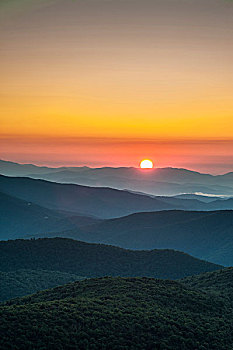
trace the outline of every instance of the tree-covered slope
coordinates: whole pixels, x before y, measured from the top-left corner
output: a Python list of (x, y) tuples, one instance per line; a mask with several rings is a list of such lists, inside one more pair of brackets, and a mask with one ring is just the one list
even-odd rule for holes
[(37, 270), (17, 270), (10, 272), (0, 272), (0, 301), (4, 301), (10, 299), (24, 296), (30, 294), (36, 293), (36, 292), (61, 285), (83, 279), (84, 278), (73, 274), (55, 271)]
[(109, 350), (130, 349), (197, 350), (232, 350), (233, 336), (232, 309), (227, 299), (184, 287), (181, 283), (143, 278), (104, 278), (77, 282), (16, 300), (10, 301), (0, 307), (0, 315), (1, 319), (0, 328), (0, 346), (2, 350), (9, 349), (78, 349), (83, 350), (102, 349)]
[(65, 272), (87, 277), (118, 276), (126, 277), (129, 276), (144, 276), (162, 278), (176, 279), (219, 269), (221, 266), (197, 259), (187, 254), (181, 252), (170, 250), (134, 251), (127, 250), (111, 246), (96, 244), (90, 244), (69, 239), (59, 238), (49, 239), (4, 241), (0, 242), (0, 271), (8, 272), (17, 269), (45, 270)]
[(203, 290), (207, 292), (212, 292), (227, 296), (232, 300), (233, 294), (233, 267), (229, 267), (231, 268), (228, 268), (202, 274), (195, 276), (188, 277), (182, 280), (182, 283), (192, 288), (199, 289)]

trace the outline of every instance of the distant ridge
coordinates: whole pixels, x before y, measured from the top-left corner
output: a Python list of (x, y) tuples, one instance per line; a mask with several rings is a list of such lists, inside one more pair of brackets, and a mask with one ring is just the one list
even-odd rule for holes
[[(22, 177), (8, 177), (0, 175), (0, 191), (12, 196), (31, 202), (50, 209), (69, 211), (81, 215), (96, 216), (102, 218), (108, 218), (126, 215), (131, 213), (144, 211), (157, 210), (167, 210), (176, 208), (176, 205), (168, 203), (164, 200), (136, 194), (109, 188), (100, 188), (76, 185), (54, 183), (43, 180), (38, 180)], [(187, 200), (176, 200), (177, 207), (184, 210)], [(197, 201), (198, 207), (195, 202), (196, 208), (205, 205)]]
[(99, 223), (79, 228), (75, 230), (66, 231), (42, 236), (53, 237), (58, 235), (62, 237), (67, 237), (83, 241), (116, 245), (128, 249), (164, 249), (168, 248), (186, 252), (196, 257), (227, 266), (233, 266), (233, 238), (232, 234), (233, 226), (233, 211), (183, 211), (171, 210), (173, 211), (166, 211), (142, 213), (137, 213), (124, 217), (107, 220)]
[(76, 184), (100, 187), (110, 187), (118, 189), (126, 189), (134, 191), (157, 195), (175, 195), (185, 193), (193, 193), (197, 192), (211, 194), (233, 196), (233, 171), (222, 175), (217, 175), (203, 174), (199, 172), (180, 168), (157, 168), (148, 172), (144, 172), (139, 169), (131, 167), (120, 167), (116, 168), (106, 167), (99, 168), (79, 167), (61, 167), (57, 168), (41, 167), (29, 164), (19, 164), (0, 160), (0, 174), (10, 176), (25, 176), (63, 183), (72, 183)]
[(62, 230), (75, 229), (81, 226), (99, 222), (101, 221), (92, 217), (87, 217), (67, 212), (58, 211), (46, 208), (29, 201), (23, 200), (9, 195), (5, 193), (0, 192), (0, 239), (10, 239), (19, 238), (28, 235), (61, 231)]
[(133, 193), (128, 191), (119, 190), (106, 187), (94, 187), (69, 184), (62, 184), (22, 177), (7, 177), (0, 174), (0, 192), (38, 205), (52, 210), (67, 211), (76, 215), (97, 217), (104, 219), (123, 216), (137, 212), (142, 212), (168, 210), (196, 210), (200, 211), (217, 210), (229, 210), (233, 209), (233, 199), (212, 201), (211, 203), (204, 203), (195, 199), (181, 199), (169, 197), (157, 197)]

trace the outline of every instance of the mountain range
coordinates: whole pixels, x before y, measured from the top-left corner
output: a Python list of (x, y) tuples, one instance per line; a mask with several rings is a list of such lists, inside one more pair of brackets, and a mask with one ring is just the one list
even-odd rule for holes
[(138, 213), (125, 217), (107, 220), (90, 225), (83, 226), (74, 230), (70, 230), (57, 233), (50, 233), (42, 235), (37, 235), (37, 237), (54, 237), (58, 236), (71, 238), (88, 242), (110, 244), (129, 249), (173, 249), (186, 252), (196, 257), (226, 266), (233, 266), (233, 238), (232, 234), (233, 220), (233, 211), (196, 212), (188, 211), (160, 211), (162, 212)]
[(0, 192), (49, 209), (69, 212), (80, 216), (95, 216), (103, 219), (123, 216), (136, 212), (169, 210), (173, 209), (190, 210), (229, 210), (233, 209), (233, 198), (214, 200), (208, 203), (194, 199), (185, 199), (169, 197), (158, 197), (145, 195), (126, 191), (107, 188), (92, 187), (68, 184), (62, 184), (22, 177), (8, 177), (0, 175)]
[(0, 279), (0, 335), (0, 349), (7, 349), (109, 349), (204, 350), (231, 350), (233, 341), (232, 315), (233, 309), (233, 268), (222, 268), (233, 264), (233, 198), (228, 198), (232, 187), (232, 173), (220, 176), (201, 174), (181, 169), (156, 169), (151, 172), (132, 168), (111, 168), (91, 169), (86, 167), (55, 169), (28, 165), (0, 162), (0, 201)]
[(71, 183), (88, 186), (103, 187), (109, 187), (119, 189), (125, 189), (142, 192), (155, 195), (175, 195), (183, 193), (203, 193), (217, 195), (233, 196), (233, 172), (222, 175), (218, 175), (214, 176), (209, 174), (204, 174), (190, 170), (174, 168), (159, 168), (151, 170), (143, 170), (136, 168), (114, 168), (108, 167), (100, 168), (78, 167), (62, 167), (58, 168), (40, 167), (28, 164), (21, 164), (0, 160), (0, 174), (10, 176), (24, 176), (56, 182), (63, 183)]
[(20, 177), (19, 178), (0, 176), (0, 227), (0, 239), (11, 239), (27, 237), (66, 237), (87, 242), (111, 244), (125, 248), (136, 249), (155, 249), (166, 248), (179, 250), (209, 261), (226, 266), (233, 265), (232, 251), (233, 247), (232, 231), (233, 223), (233, 210), (214, 210), (218, 208), (233, 208), (233, 199), (223, 200), (219, 199), (207, 203), (193, 199), (185, 199), (166, 197), (154, 197), (108, 188), (96, 188), (77, 185), (62, 184)]

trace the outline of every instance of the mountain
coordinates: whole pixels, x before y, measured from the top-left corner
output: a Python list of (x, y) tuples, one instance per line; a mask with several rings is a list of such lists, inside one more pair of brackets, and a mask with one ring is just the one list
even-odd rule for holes
[(166, 210), (175, 208), (182, 209), (189, 207), (197, 209), (200, 208), (205, 208), (205, 203), (190, 200), (174, 199), (169, 198), (166, 203), (166, 197), (162, 198), (152, 198), (149, 196), (136, 194), (125, 191), (116, 190), (108, 188), (99, 188), (75, 185), (63, 184), (59, 184), (42, 180), (38, 180), (20, 177), (19, 178), (0, 176), (0, 191), (21, 199), (32, 202), (44, 207), (57, 210), (63, 210), (75, 213), (81, 215), (96, 216), (102, 218), (108, 218), (126, 215), (134, 212), (147, 211)]
[(47, 236), (51, 237), (58, 236), (67, 237), (88, 242), (101, 243), (114, 245), (130, 249), (173, 249), (185, 252), (202, 259), (214, 262), (214, 263), (229, 266), (233, 266), (233, 238), (232, 234), (233, 224), (233, 211), (214, 211), (210, 212), (184, 211), (162, 211), (160, 212), (136, 213), (128, 216), (104, 221), (96, 224), (84, 226), (78, 229), (42, 236), (43, 237)]
[(229, 299), (188, 287), (178, 282), (145, 278), (107, 278), (85, 280), (38, 293), (31, 296), (9, 301), (0, 307), (1, 320), (0, 327), (0, 346), (2, 350), (9, 349), (23, 349), (38, 349), (103, 349), (110, 350), (127, 349), (141, 349), (191, 350), (195, 349), (206, 350), (232, 350), (233, 338), (233, 309)]
[(209, 211), (210, 210), (215, 210), (219, 208), (220, 206), (222, 210), (225, 209), (225, 210), (232, 209), (233, 209), (233, 198), (228, 198), (230, 199), (226, 199), (222, 201), (220, 200), (216, 200), (208, 204)]
[(54, 287), (79, 280), (83, 279), (85, 278), (72, 274), (59, 272), (57, 271), (35, 270), (15, 270), (17, 271), (5, 272), (0, 272), (0, 302), (2, 301), (35, 293), (39, 291)]
[[(214, 211), (216, 207), (232, 209), (233, 205), (233, 199), (221, 200), (205, 203), (195, 200), (145, 196), (128, 192), (106, 188), (94, 188), (76, 185), (60, 184), (45, 181), (26, 178), (17, 178), (0, 176), (0, 219), (1, 239), (18, 238), (36, 236), (42, 237), (59, 236), (72, 238), (88, 242), (110, 244), (132, 249), (174, 249), (186, 252), (199, 258), (211, 261), (226, 266), (233, 265), (232, 251), (233, 245), (231, 233), (233, 225), (232, 211)], [(99, 221), (92, 217), (109, 218), (123, 216), (137, 212), (132, 216), (119, 218), (115, 220)], [(173, 208), (192, 210), (193, 206), (197, 210), (201, 207), (201, 211), (172, 211)], [(212, 210), (211, 212), (202, 210)]]
[(40, 167), (34, 165), (20, 164), (0, 160), (0, 174), (11, 176), (24, 176), (56, 182), (63, 183), (70, 183), (88, 186), (103, 187), (109, 187), (117, 189), (126, 189), (134, 191), (157, 195), (175, 195), (185, 193), (197, 193), (195, 192), (217, 195), (225, 195), (229, 196), (233, 195), (233, 172), (222, 175), (214, 176), (184, 169), (170, 168), (157, 168), (153, 170), (147, 171), (136, 168), (123, 168), (125, 167), (115, 168), (108, 167), (100, 168), (78, 167), (62, 167), (58, 168)]
[(223, 200), (222, 198), (214, 197), (208, 197), (213, 199), (208, 199), (207, 200), (207, 196), (204, 197), (205, 199), (201, 196), (194, 195), (190, 194), (191, 195), (166, 196), (152, 196), (152, 198), (156, 198), (167, 203), (175, 207), (182, 206), (186, 209), (189, 210), (207, 210), (205, 211), (212, 210), (223, 210), (230, 209), (230, 211), (233, 207), (233, 203), (231, 202), (231, 198), (228, 197)]
[(15, 271), (16, 267), (20, 269), (57, 271), (88, 277), (117, 276), (146, 276), (151, 277), (176, 279), (200, 273), (219, 269), (221, 266), (197, 259), (184, 253), (171, 250), (132, 251), (106, 245), (90, 244), (69, 239), (55, 238), (53, 239), (23, 240), (7, 241), (0, 241), (0, 271), (5, 272)]
[[(0, 161), (0, 172), (2, 175), (13, 176), (23, 176), (32, 173), (41, 174), (45, 174), (53, 171), (53, 168), (45, 167), (41, 167), (31, 164), (20, 164), (18, 163), (1, 160)], [(56, 168), (54, 168), (54, 171), (56, 171)]]
[(222, 175), (215, 175), (205, 174), (198, 172), (180, 168), (157, 168), (151, 171), (142, 171), (139, 169), (131, 167), (122, 167), (114, 168), (110, 167), (96, 168), (90, 168), (86, 166), (82, 167), (60, 167), (56, 168), (36, 166), (32, 164), (21, 164), (8, 161), (0, 160), (0, 171), (1, 175), (16, 176), (24, 175), (23, 176), (42, 174), (48, 177), (54, 173), (54, 176), (63, 176), (72, 177), (78, 174), (82, 174), (85, 176), (89, 175), (94, 180), (105, 177), (120, 177), (138, 179), (142, 178), (142, 174), (148, 178), (156, 181), (177, 183), (178, 184), (186, 183), (211, 184), (220, 184), (221, 181), (225, 181), (225, 184), (232, 185), (233, 177), (233, 172)]
[(138, 192), (142, 192), (155, 195), (174, 195), (182, 193), (205, 193), (215, 195), (233, 195), (233, 182), (231, 178), (232, 177), (220, 178), (207, 174), (202, 174), (182, 169), (165, 168), (150, 170), (143, 170), (135, 168), (104, 168), (96, 169), (86, 168), (81, 171), (69, 170), (65, 170), (53, 172), (46, 174), (28, 174), (29, 177), (62, 183), (71, 183), (90, 186), (101, 187), (105, 186), (118, 189), (126, 189)]
[(61, 171), (62, 168), (52, 168), (44, 166), (42, 167), (31, 164), (21, 164), (13, 162), (2, 160), (0, 160), (0, 174), (10, 176), (23, 176), (27, 175), (31, 173), (40, 174), (45, 174), (58, 171)]
[[(194, 193), (199, 192), (214, 195), (220, 195), (233, 196), (233, 188), (230, 184), (228, 185), (193, 183), (180, 183), (160, 181), (149, 179), (144, 174), (140, 174), (140, 178), (136, 179), (133, 178), (131, 173), (129, 171), (128, 177), (110, 176), (106, 176), (103, 174), (98, 174), (98, 178), (96, 179), (84, 173), (73, 174), (73, 177), (67, 176), (67, 171), (60, 173), (55, 173), (44, 175), (35, 175), (29, 174), (28, 177), (61, 183), (70, 183), (88, 186), (103, 187), (109, 187), (122, 190), (126, 189), (132, 191), (155, 195), (172, 196), (182, 193)], [(133, 171), (141, 171), (141, 170), (133, 168)]]
[(229, 267), (231, 268), (222, 269), (217, 271), (201, 274), (197, 276), (188, 277), (182, 280), (182, 283), (189, 287), (193, 289), (200, 289), (206, 292), (211, 292), (226, 296), (230, 298), (232, 303), (233, 291), (233, 267)]
[(233, 199), (212, 201), (211, 203), (204, 203), (195, 199), (180, 199), (169, 197), (156, 197), (108, 188), (99, 188), (68, 184), (60, 184), (47, 181), (21, 177), (8, 177), (0, 175), (0, 191), (7, 194), (38, 205), (47, 208), (55, 210), (72, 212), (73, 215), (86, 216), (95, 216), (103, 219), (124, 216), (132, 213), (139, 212), (157, 211), (174, 209), (189, 210), (221, 210), (233, 208)]
[(26, 235), (30, 235), (42, 233), (54, 232), (62, 230), (74, 229), (83, 225), (99, 222), (100, 220), (88, 217), (76, 216), (72, 214), (57, 211), (42, 207), (33, 203), (30, 201), (25, 201), (0, 192), (0, 239), (12, 239), (21, 237)]

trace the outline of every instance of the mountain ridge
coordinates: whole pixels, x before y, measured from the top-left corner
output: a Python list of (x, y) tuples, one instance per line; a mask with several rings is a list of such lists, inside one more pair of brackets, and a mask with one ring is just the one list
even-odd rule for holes
[[(78, 214), (99, 216), (103, 218), (120, 216), (132, 213), (138, 211), (152, 210), (173, 209), (175, 206), (165, 202), (159, 198), (151, 198), (145, 194), (145, 196), (115, 189), (104, 187), (103, 188), (77, 185), (71, 184), (60, 184), (39, 179), (37, 180), (25, 177), (9, 177), (0, 175), (0, 191), (24, 200), (32, 201), (36, 204), (52, 209), (67, 210)], [(186, 203), (178, 199), (176, 203)], [(199, 205), (204, 207), (203, 202)]]
[(10, 239), (19, 238), (24, 236), (48, 232), (54, 232), (67, 229), (74, 229), (80, 226), (100, 221), (92, 217), (85, 217), (66, 212), (57, 211), (43, 207), (32, 202), (17, 198), (5, 193), (0, 192), (0, 239)]
[[(233, 211), (195, 211), (170, 210), (166, 211), (135, 213), (124, 217), (105, 220), (99, 223), (82, 227), (76, 230), (56, 233), (46, 236), (48, 237), (60, 236), (84, 241), (92, 243), (98, 243), (109, 244), (129, 249), (139, 250), (144, 249), (173, 249), (183, 251), (196, 257), (227, 266), (233, 265), (233, 257), (232, 253), (233, 243), (232, 233), (233, 221)], [(46, 237), (45, 235), (40, 237)]]
[[(96, 167), (82, 166), (63, 166), (55, 167), (40, 165), (36, 165), (32, 163), (19, 163), (0, 159), (0, 166), (6, 164), (4, 165), (23, 166), (31, 166), (40, 169), (49, 169), (53, 170), (68, 169), (89, 169), (93, 170), (110, 169), (139, 169), (136, 167), (131, 167), (133, 166), (128, 167), (124, 166), (113, 167), (109, 166)], [(202, 175), (208, 175), (213, 177), (224, 176), (233, 175), (233, 171), (228, 172), (226, 173), (214, 175), (214, 174), (203, 173), (199, 171), (184, 168), (180, 167), (171, 167), (167, 166), (169, 167), (159, 168), (154, 168), (159, 170), (166, 169), (183, 170), (187, 172), (194, 173)]]
[(130, 276), (143, 276), (176, 279), (204, 272), (216, 270), (222, 268), (222, 266), (192, 257), (188, 254), (181, 252), (167, 249), (161, 250), (156, 249), (149, 251), (135, 251), (108, 245), (100, 244), (92, 244), (65, 238), (46, 238), (43, 239), (0, 241), (0, 271), (7, 272), (14, 271), (16, 265), (18, 269), (43, 270), (64, 272), (86, 277), (119, 276), (125, 277)]
[(114, 168), (110, 167), (95, 168), (85, 167), (61, 167), (57, 168), (39, 167), (32, 165), (22, 165), (5, 161), (0, 162), (0, 174), (11, 176), (25, 176), (47, 180), (60, 183), (74, 183), (76, 184), (100, 187), (105, 186), (122, 190), (126, 188), (129, 190), (143, 192), (156, 195), (175, 195), (183, 193), (192, 193), (199, 192), (220, 195), (233, 195), (233, 173), (231, 172), (221, 175), (214, 175), (202, 173), (182, 168), (156, 168), (152, 170), (144, 170), (132, 167), (118, 167)]
[(7, 194), (33, 203), (50, 209), (57, 210), (68, 211), (78, 215), (98, 217), (102, 219), (124, 216), (137, 212), (169, 210), (200, 210), (204, 211), (223, 210), (229, 210), (233, 209), (233, 199), (219, 200), (208, 203), (201, 202), (196, 199), (179, 199), (171, 197), (157, 197), (139, 194), (124, 190), (120, 190), (106, 187), (94, 187), (71, 184), (61, 184), (44, 180), (24, 177), (9, 177), (0, 175), (0, 191)]

